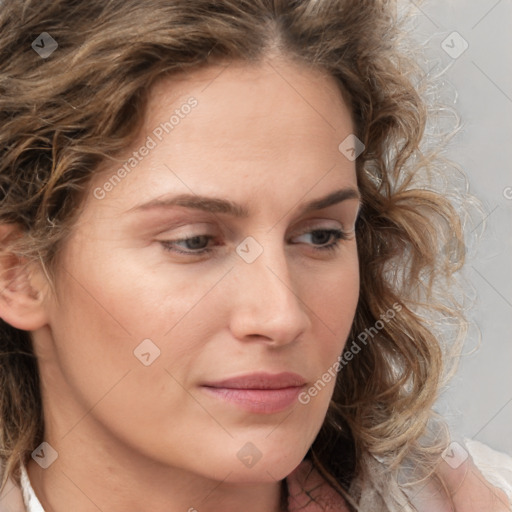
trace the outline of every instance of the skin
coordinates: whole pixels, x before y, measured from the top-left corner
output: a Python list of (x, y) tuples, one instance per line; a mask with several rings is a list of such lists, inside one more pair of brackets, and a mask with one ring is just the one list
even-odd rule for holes
[[(353, 130), (351, 117), (333, 79), (279, 58), (256, 64), (231, 63), (227, 68), (217, 65), (161, 81), (153, 88), (138, 141), (121, 157), (124, 162), (190, 95), (198, 99), (198, 106), (101, 200), (92, 193), (120, 167), (110, 162), (95, 175), (82, 213), (60, 256), (55, 295), (51, 293), (40, 273), (33, 271), (30, 284), (36, 291), (31, 314), (20, 318), (6, 312), (6, 319), (31, 331), (41, 373), (46, 430), (44, 439), (59, 453), (56, 461), (44, 470), (31, 458), (27, 467), (30, 480), (45, 510), (59, 512), (100, 510), (119, 511), (219, 511), (278, 512), (281, 481), (299, 465), (322, 425), (334, 385), (334, 379), (307, 404), (295, 403), (285, 411), (266, 415), (248, 412), (205, 394), (199, 384), (258, 371), (299, 373), (311, 385), (332, 366), (344, 348), (356, 308), (359, 290), (358, 257), (353, 229), (360, 203), (357, 198), (306, 214), (300, 205), (345, 187), (357, 189), (355, 166), (337, 147)], [(139, 204), (178, 193), (201, 194), (229, 199), (250, 209), (247, 219), (179, 207), (132, 211)], [(197, 257), (165, 251), (162, 241), (209, 234), (212, 253)], [(134, 349), (148, 337), (158, 346), (161, 355), (146, 367), (133, 354)], [(255, 262), (247, 263), (234, 250), (249, 235), (264, 249)], [(341, 229), (349, 234), (332, 253), (314, 248), (336, 241), (330, 236), (313, 237), (312, 229)], [(263, 455), (251, 469), (242, 464), (236, 454), (248, 441)], [(195, 246), (180, 243), (178, 249), (193, 251)]]
[[(136, 152), (157, 127), (193, 95), (199, 104), (137, 164), (135, 168), (100, 200), (93, 190), (104, 185), (120, 165), (105, 164), (94, 177), (79, 221), (63, 246), (57, 270), (56, 295), (51, 292), (41, 268), (18, 266), (14, 257), (2, 257), (4, 285), (0, 295), (0, 316), (14, 327), (31, 332), (41, 375), (46, 440), (58, 453), (58, 458), (45, 470), (30, 458), (27, 474), (46, 512), (105, 510), (113, 511), (202, 512), (219, 511), (278, 512), (280, 482), (298, 466), (320, 429), (333, 389), (333, 381), (307, 403), (296, 403), (284, 412), (267, 415), (250, 413), (205, 395), (199, 384), (256, 371), (301, 373), (310, 386), (331, 367), (344, 347), (356, 307), (359, 285), (357, 250), (352, 230), (360, 203), (354, 198), (318, 211), (303, 213), (300, 204), (346, 187), (357, 188), (355, 166), (338, 151), (338, 145), (354, 130), (349, 112), (331, 78), (274, 57), (257, 66), (231, 62), (228, 67), (213, 66), (161, 81), (153, 88), (137, 141), (121, 157), (122, 163)], [(470, 459), (456, 471), (443, 462), (439, 468), (458, 512), (508, 510), (504, 493), (489, 485)], [(225, 198), (248, 207), (250, 215), (243, 219), (179, 207), (132, 212), (137, 205), (169, 195), (191, 192)], [(205, 234), (215, 238), (207, 244), (214, 252), (198, 257), (165, 251), (161, 242)], [(311, 230), (341, 228), (349, 235), (333, 253), (313, 249), (333, 239), (314, 239)], [(249, 235), (264, 249), (255, 262), (247, 263), (234, 250)], [(161, 354), (147, 367), (132, 354), (142, 340), (150, 338)], [(425, 510), (452, 510), (434, 484), (425, 496)], [(249, 441), (263, 454), (251, 469), (242, 464), (236, 453)], [(1, 240), (15, 236), (14, 226), (1, 225)], [(178, 248), (192, 252), (194, 245), (180, 243)]]
[[(441, 476), (453, 501), (453, 506), (457, 512), (506, 512), (511, 510), (509, 501), (504, 491), (490, 484), (485, 478), (474, 463), (470, 455), (461, 465), (455, 468), (450, 467), (445, 461), (441, 461), (437, 469), (437, 473)], [(444, 510), (450, 511), (454, 508), (445, 505)]]

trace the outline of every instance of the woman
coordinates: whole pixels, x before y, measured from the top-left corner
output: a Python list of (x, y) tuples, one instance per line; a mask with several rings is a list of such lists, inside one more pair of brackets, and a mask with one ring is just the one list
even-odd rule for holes
[[(375, 1), (233, 1), (125, 0), (77, 2), (16, 0), (2, 15), (2, 62), (1, 185), (1, 418), (4, 510), (51, 511), (121, 510), (260, 511), (370, 510), (374, 511), (439, 510), (508, 510), (506, 493), (486, 481), (462, 446), (453, 445), (431, 409), (448, 370), (442, 357), (457, 350), (461, 341), (448, 345), (428, 327), (428, 313), (461, 314), (449, 295), (440, 300), (435, 291), (464, 261), (459, 244), (438, 256), (449, 235), (462, 241), (460, 219), (443, 195), (414, 184), (422, 169), (435, 167), (434, 154), (418, 162), (426, 108), (411, 81), (416, 71), (410, 61), (397, 59), (399, 28), (392, 3)], [(419, 285), (424, 272), (431, 273), (428, 286)]]

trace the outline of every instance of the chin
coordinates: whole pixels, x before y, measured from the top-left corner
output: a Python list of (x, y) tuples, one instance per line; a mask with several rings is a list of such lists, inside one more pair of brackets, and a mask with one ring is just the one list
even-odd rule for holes
[(302, 451), (298, 452), (296, 446), (288, 450), (283, 450), (281, 446), (261, 456), (260, 460), (252, 461), (246, 460), (246, 463), (242, 462), (237, 459), (235, 464), (229, 464), (230, 468), (225, 472), (232, 471), (226, 481), (240, 483), (272, 483), (286, 478), (301, 462), (305, 455)]

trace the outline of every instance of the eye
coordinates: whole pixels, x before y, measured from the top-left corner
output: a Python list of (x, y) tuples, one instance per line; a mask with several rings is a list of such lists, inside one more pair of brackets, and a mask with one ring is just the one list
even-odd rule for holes
[[(312, 236), (313, 240), (316, 240), (316, 243), (321, 245), (317, 247), (313, 247), (314, 250), (319, 251), (335, 251), (339, 248), (341, 240), (348, 240), (351, 238), (349, 233), (338, 229), (316, 229), (305, 233), (300, 236)], [(326, 242), (332, 240), (329, 244)]]
[[(166, 251), (189, 255), (199, 255), (212, 252), (212, 248), (204, 247), (206, 242), (207, 245), (209, 239), (213, 239), (213, 236), (204, 234), (200, 234), (179, 239), (173, 240), (160, 241), (163, 247)], [(176, 249), (176, 244), (184, 244), (187, 250)]]
[[(205, 234), (199, 234), (197, 235), (192, 235), (178, 239), (172, 240), (165, 240), (159, 241), (165, 251), (187, 255), (202, 255), (213, 252), (213, 248), (208, 247), (208, 243), (216, 237)], [(353, 236), (352, 232), (348, 233), (339, 229), (329, 229), (315, 229), (302, 234), (300, 237), (306, 236), (311, 237), (314, 251), (334, 251), (338, 249), (342, 240), (349, 240)]]

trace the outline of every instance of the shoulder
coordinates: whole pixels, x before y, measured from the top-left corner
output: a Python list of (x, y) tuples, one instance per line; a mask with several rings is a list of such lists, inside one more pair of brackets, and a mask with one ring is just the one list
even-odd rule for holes
[(453, 501), (456, 512), (471, 512), (475, 510), (482, 512), (508, 512), (512, 510), (511, 504), (512, 492), (512, 458), (493, 450), (480, 442), (465, 440), (465, 447), (458, 446), (465, 452), (465, 459), (455, 464), (448, 464), (448, 458), (440, 462), (437, 473), (442, 478)]

